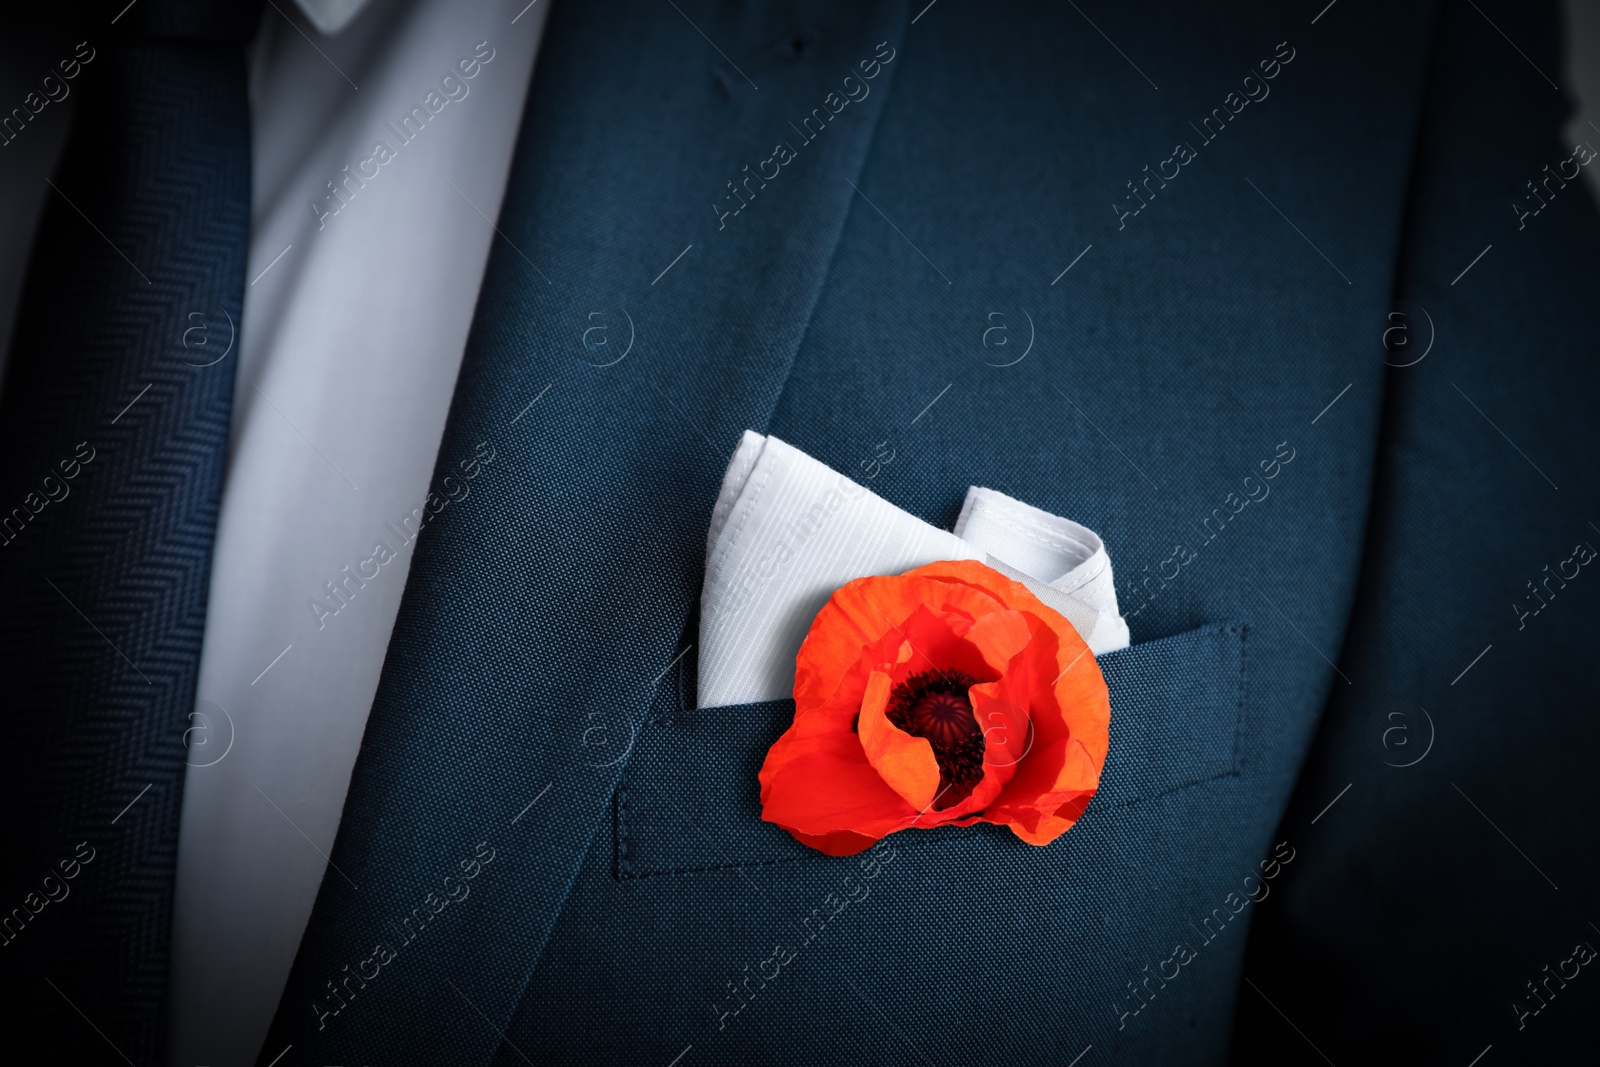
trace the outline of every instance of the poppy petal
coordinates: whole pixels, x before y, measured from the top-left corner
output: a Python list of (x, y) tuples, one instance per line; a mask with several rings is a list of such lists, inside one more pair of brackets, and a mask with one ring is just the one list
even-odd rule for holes
[(1074, 824), (1096, 791), (1100, 767), (1081, 742), (1070, 740), (1057, 742), (1044, 751), (1038, 751), (1022, 764), (1006, 791), (985, 811), (989, 820), (1009, 826), (1017, 836), (1031, 844), (1048, 844)]
[(998, 675), (1006, 671), (1014, 659), (1033, 639), (1027, 616), (1023, 612), (1012, 610), (1001, 610), (989, 613), (976, 620), (964, 636), (982, 655), (994, 674)]
[(916, 810), (921, 811), (932, 805), (939, 791), (940, 769), (931, 743), (926, 739), (906, 733), (890, 722), (885, 713), (893, 680), (882, 672), (874, 671), (869, 679), (860, 714), (859, 727), (860, 743), (868, 761), (883, 781)]
[(886, 635), (897, 634), (903, 641), (905, 624), (919, 614), (975, 619), (1005, 606), (985, 591), (964, 584), (902, 576), (858, 579), (837, 590), (818, 613), (796, 657), (795, 697), (798, 714), (831, 700), (850, 671), (860, 661), (862, 650), (878, 644)]
[(764, 766), (760, 776), (763, 819), (783, 826), (791, 831), (819, 836), (843, 829), (870, 835), (888, 833), (914, 811), (868, 764), (857, 737), (848, 731), (789, 740), (781, 737), (774, 748), (785, 747), (784, 758), (771, 768)]
[(1012, 658), (1012, 667), (998, 680), (969, 687), (968, 694), (975, 720), (985, 739), (983, 777), (968, 796), (942, 813), (950, 820), (975, 812), (981, 812), (1000, 796), (1028, 752), (1031, 735), (1027, 707), (1032, 677), (1024, 652)]

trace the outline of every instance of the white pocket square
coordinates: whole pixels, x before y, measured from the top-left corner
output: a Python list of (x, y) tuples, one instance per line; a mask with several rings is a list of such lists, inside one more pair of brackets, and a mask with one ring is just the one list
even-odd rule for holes
[(710, 521), (699, 633), (698, 707), (706, 708), (782, 699), (792, 694), (796, 655), (814, 617), (835, 590), (857, 577), (898, 574), (935, 561), (970, 559), (983, 562), (1019, 581), (1071, 622), (1096, 656), (1128, 646), (1130, 633), (1118, 610), (1110, 559), (1099, 536), (1081, 525), (982, 487), (970, 487), (953, 532), (943, 531), (898, 508), (842, 474), (780, 440), (746, 430), (729, 464)]

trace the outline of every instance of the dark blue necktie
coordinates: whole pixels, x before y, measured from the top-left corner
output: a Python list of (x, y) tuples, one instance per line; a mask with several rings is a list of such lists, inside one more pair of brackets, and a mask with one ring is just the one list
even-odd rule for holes
[(168, 0), (91, 4), (80, 44), (57, 64), (78, 100), (74, 126), (46, 199), (0, 398), (0, 803), (4, 819), (0, 943), (5, 1049), (32, 1062), (158, 1064), (163, 1053), (171, 910), (188, 714), (193, 710), (213, 540), (229, 426), (250, 217), (250, 143), (243, 46), (258, 23), (259, 4)]

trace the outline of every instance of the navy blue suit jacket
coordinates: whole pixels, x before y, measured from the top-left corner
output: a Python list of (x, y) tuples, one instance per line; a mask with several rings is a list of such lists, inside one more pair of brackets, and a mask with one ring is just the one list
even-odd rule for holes
[[(446, 508), (420, 543), (332, 858), (349, 877), (326, 879), (260, 1064), (1220, 1063), (1231, 1055), (1356, 1063), (1386, 1048), (1463, 1064), (1488, 1043), (1508, 1059), (1570, 1044), (1595, 1013), (1581, 976), (1534, 1005), (1524, 987), (1585, 939), (1596, 861), (1572, 828), (1593, 826), (1595, 596), (1574, 544), (1594, 541), (1594, 335), (1600, 227), (1564, 122), (1554, 13), (1505, 3), (1112, 5), (833, 2), (558, 4), (551, 14), (493, 253), (439, 460), (441, 471), (488, 448), (497, 456), (469, 506)], [(1042, 850), (992, 826), (899, 834), (879, 856), (823, 857), (760, 820), (755, 771), (793, 709), (788, 702), (694, 711), (695, 615), (709, 512), (726, 459), (745, 427), (775, 433), (934, 524), (951, 524), (969, 484), (986, 485), (1091, 526), (1110, 546), (1134, 645), (1102, 659), (1114, 713), (1102, 789), (1077, 827)]]

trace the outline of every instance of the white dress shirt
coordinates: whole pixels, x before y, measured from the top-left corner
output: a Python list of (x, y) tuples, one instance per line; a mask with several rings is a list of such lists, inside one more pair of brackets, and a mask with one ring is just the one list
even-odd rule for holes
[(288, 4), (269, 5), (250, 61), (254, 183), (247, 289), (238, 336), (212, 314), (192, 337), (195, 364), (216, 359), (232, 339), (237, 385), (182, 809), (173, 933), (170, 1065), (248, 1065), (261, 1049), (323, 877), (342, 877), (327, 866), (350, 777), (390, 638), (437, 452), (490, 246), (548, 2), (523, 0), (301, 0), (310, 21)]

